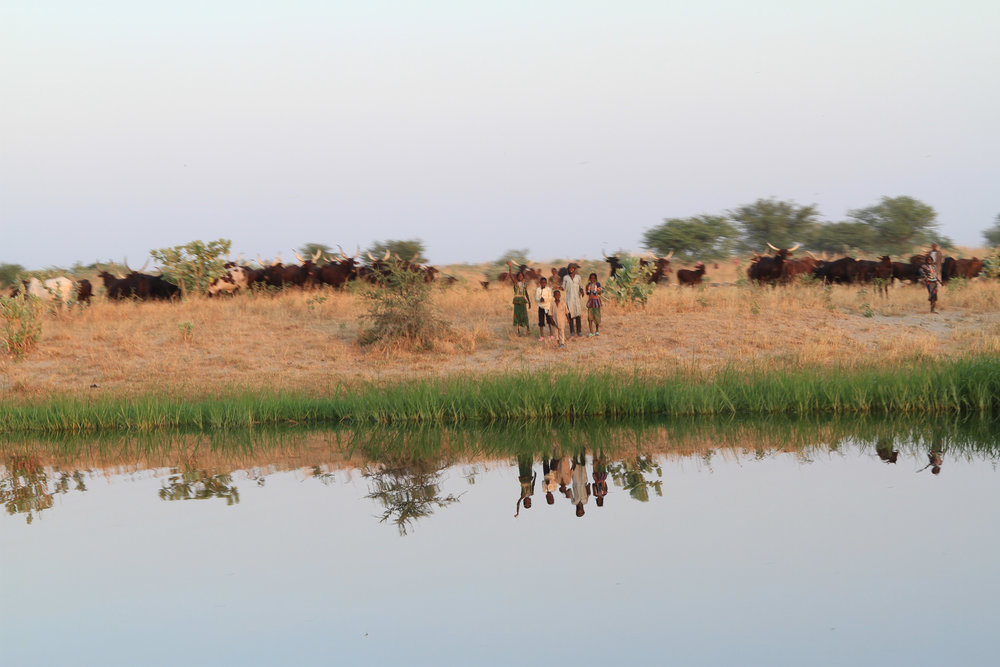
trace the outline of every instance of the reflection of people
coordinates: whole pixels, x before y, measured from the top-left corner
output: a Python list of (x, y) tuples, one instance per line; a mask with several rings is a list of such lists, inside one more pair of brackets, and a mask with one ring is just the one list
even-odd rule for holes
[(588, 501), (590, 494), (590, 486), (587, 477), (585, 459), (585, 453), (581, 451), (573, 465), (572, 480), (572, 502), (576, 507), (576, 516), (581, 517), (585, 515), (584, 506)]
[(542, 464), (543, 468), (543, 489), (545, 493), (546, 502), (550, 505), (554, 504), (554, 493), (558, 488), (559, 484), (558, 479), (558, 469), (559, 463), (558, 459), (547, 459), (543, 458)]
[(883, 462), (896, 464), (899, 452), (893, 449), (892, 442), (885, 439), (880, 439), (876, 444), (876, 453)]
[(556, 471), (556, 480), (558, 483), (558, 490), (567, 498), (571, 497), (569, 486), (572, 481), (573, 467), (572, 458), (564, 456), (558, 460), (558, 467)]
[(943, 448), (939, 440), (935, 440), (932, 444), (930, 451), (928, 453), (928, 464), (921, 471), (929, 467), (931, 470), (932, 474), (937, 475), (940, 473), (943, 462)]
[(930, 303), (930, 312), (935, 314), (938, 297), (938, 288), (940, 280), (940, 276), (932, 258), (928, 256), (924, 265), (920, 269), (921, 277), (928, 291), (928, 299)]
[(531, 509), (531, 497), (533, 494), (536, 477), (532, 470), (533, 464), (533, 457), (530, 455), (520, 455), (517, 457), (518, 463), (520, 490), (520, 496), (517, 503), (516, 518), (519, 514), (520, 507), (523, 501), (524, 509)]
[(578, 265), (571, 262), (568, 266), (568, 272), (563, 278), (562, 285), (565, 293), (564, 297), (568, 311), (570, 335), (574, 335), (574, 323), (576, 336), (582, 336), (581, 326), (582, 308), (582, 300), (583, 292), (580, 277), (576, 272)]
[(523, 272), (519, 272), (516, 277), (514, 284), (513, 308), (514, 312), (513, 317), (513, 324), (518, 335), (521, 333), (521, 327), (525, 328), (526, 333), (530, 333), (530, 327), (528, 317), (528, 307), (530, 307), (530, 301), (528, 294)]
[(592, 488), (596, 503), (598, 507), (603, 507), (604, 503), (604, 498), (608, 492), (608, 485), (607, 480), (608, 474), (607, 461), (603, 452), (599, 451), (595, 456), (593, 463), (594, 470), (592, 475), (594, 484)]

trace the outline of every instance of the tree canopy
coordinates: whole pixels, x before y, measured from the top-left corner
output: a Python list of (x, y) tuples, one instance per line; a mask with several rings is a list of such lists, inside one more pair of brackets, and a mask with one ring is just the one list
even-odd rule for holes
[(14, 263), (0, 263), (0, 286), (13, 285), (17, 279), (18, 275), (24, 272), (25, 269), (22, 265)]
[(983, 231), (982, 234), (987, 244), (992, 247), (1000, 246), (1000, 214), (998, 214), (995, 219), (994, 225), (990, 228)]
[(742, 206), (728, 212), (730, 219), (742, 230), (745, 249), (759, 251), (766, 248), (769, 243), (778, 247), (789, 247), (796, 243), (808, 241), (819, 226), (817, 209), (814, 205), (802, 206), (792, 202), (769, 199), (759, 199), (752, 204)]
[(878, 204), (866, 208), (849, 211), (848, 216), (855, 221), (869, 226), (875, 234), (873, 251), (896, 254), (907, 254), (917, 247), (941, 240), (937, 232), (936, 213), (932, 207), (908, 196), (901, 196), (893, 198), (883, 196)]
[(811, 249), (825, 252), (849, 254), (859, 251), (867, 251), (876, 245), (877, 235), (874, 229), (865, 223), (857, 222), (838, 222), (819, 225), (808, 244)]
[(721, 259), (731, 254), (739, 238), (739, 230), (723, 215), (700, 215), (687, 218), (677, 218), (667, 219), (661, 224), (646, 231), (643, 236), (643, 246), (662, 256), (674, 251), (676, 261), (685, 262), (701, 260)]
[(173, 247), (150, 251), (151, 258), (161, 263), (161, 271), (165, 279), (179, 287), (183, 295), (194, 293), (204, 294), (212, 280), (226, 274), (225, 262), (231, 248), (231, 241), (227, 239), (220, 239), (207, 242), (198, 240)]
[(328, 245), (320, 243), (311, 242), (303, 244), (298, 250), (298, 253), (304, 258), (310, 258), (318, 252), (323, 256), (336, 254)]
[(405, 240), (398, 240), (392, 239), (374, 243), (368, 250), (374, 257), (378, 258), (385, 254), (386, 250), (391, 251), (392, 255), (401, 259), (423, 263), (427, 261), (424, 255), (425, 247), (423, 243), (419, 238)]

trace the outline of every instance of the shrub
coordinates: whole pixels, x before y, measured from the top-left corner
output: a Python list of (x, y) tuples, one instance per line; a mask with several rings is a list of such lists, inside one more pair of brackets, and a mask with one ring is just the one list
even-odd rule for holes
[(183, 296), (193, 293), (204, 294), (212, 281), (226, 273), (225, 262), (231, 247), (231, 241), (227, 239), (219, 239), (211, 242), (193, 241), (183, 245), (150, 251), (152, 258), (162, 264), (161, 270), (164, 278), (179, 287)]
[(422, 273), (408, 270), (393, 260), (385, 264), (386, 274), (382, 282), (362, 293), (369, 303), (368, 314), (362, 318), (362, 328), (359, 339), (360, 345), (399, 345), (412, 350), (429, 350), (434, 348), (435, 341), (448, 332), (448, 325), (438, 315), (432, 303), (432, 284), (426, 282)]
[(653, 290), (655, 285), (649, 283), (649, 279), (655, 269), (655, 265), (651, 263), (643, 267), (638, 258), (630, 256), (620, 256), (619, 262), (623, 266), (617, 270), (614, 278), (608, 280), (603, 293), (608, 296), (619, 305), (627, 309), (637, 305), (644, 306)]
[(41, 335), (42, 327), (40, 317), (40, 304), (38, 299), (26, 296), (0, 298), (0, 344), (5, 352), (13, 355), (17, 358), (21, 358), (36, 345)]

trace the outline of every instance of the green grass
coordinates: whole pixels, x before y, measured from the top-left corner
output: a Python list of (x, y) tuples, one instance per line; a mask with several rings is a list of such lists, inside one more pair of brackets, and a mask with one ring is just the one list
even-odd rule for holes
[(467, 377), (388, 384), (343, 385), (331, 396), (266, 392), (194, 399), (149, 394), (130, 398), (95, 398), (87, 400), (60, 396), (40, 403), (8, 403), (0, 407), (0, 433), (88, 433), (108, 431), (148, 432), (164, 429), (214, 430), (280, 424), (319, 425), (339, 424), (468, 424), (527, 423), (559, 419), (630, 419), (646, 417), (789, 415), (994, 415), (1000, 407), (1000, 361), (990, 357), (950, 362), (928, 362), (890, 371), (882, 369), (842, 371), (820, 368), (747, 373), (727, 370), (708, 380), (676, 375), (653, 379), (626, 373), (575, 374), (525, 373), (488, 378)]

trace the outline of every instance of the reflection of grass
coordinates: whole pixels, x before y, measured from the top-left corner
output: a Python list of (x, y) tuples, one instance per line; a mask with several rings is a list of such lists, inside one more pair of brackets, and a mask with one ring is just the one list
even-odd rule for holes
[(900, 414), (991, 414), (1000, 408), (1000, 367), (991, 356), (961, 361), (916, 363), (899, 369), (856, 369), (842, 372), (822, 367), (786, 371), (768, 370), (753, 372), (724, 371), (715, 376), (673, 375), (664, 379), (610, 372), (587, 375), (526, 373), (490, 378), (463, 377), (386, 385), (367, 384), (344, 387), (329, 397), (270, 392), (191, 400), (154, 395), (125, 398), (104, 397), (88, 401), (63, 398), (31, 404), (0, 406), (0, 431), (8, 433), (52, 432), (151, 431), (170, 428), (225, 429), (268, 424), (333, 424), (345, 422), (367, 424), (436, 424), (518, 422), (599, 417), (619, 419), (649, 416), (723, 415)]

